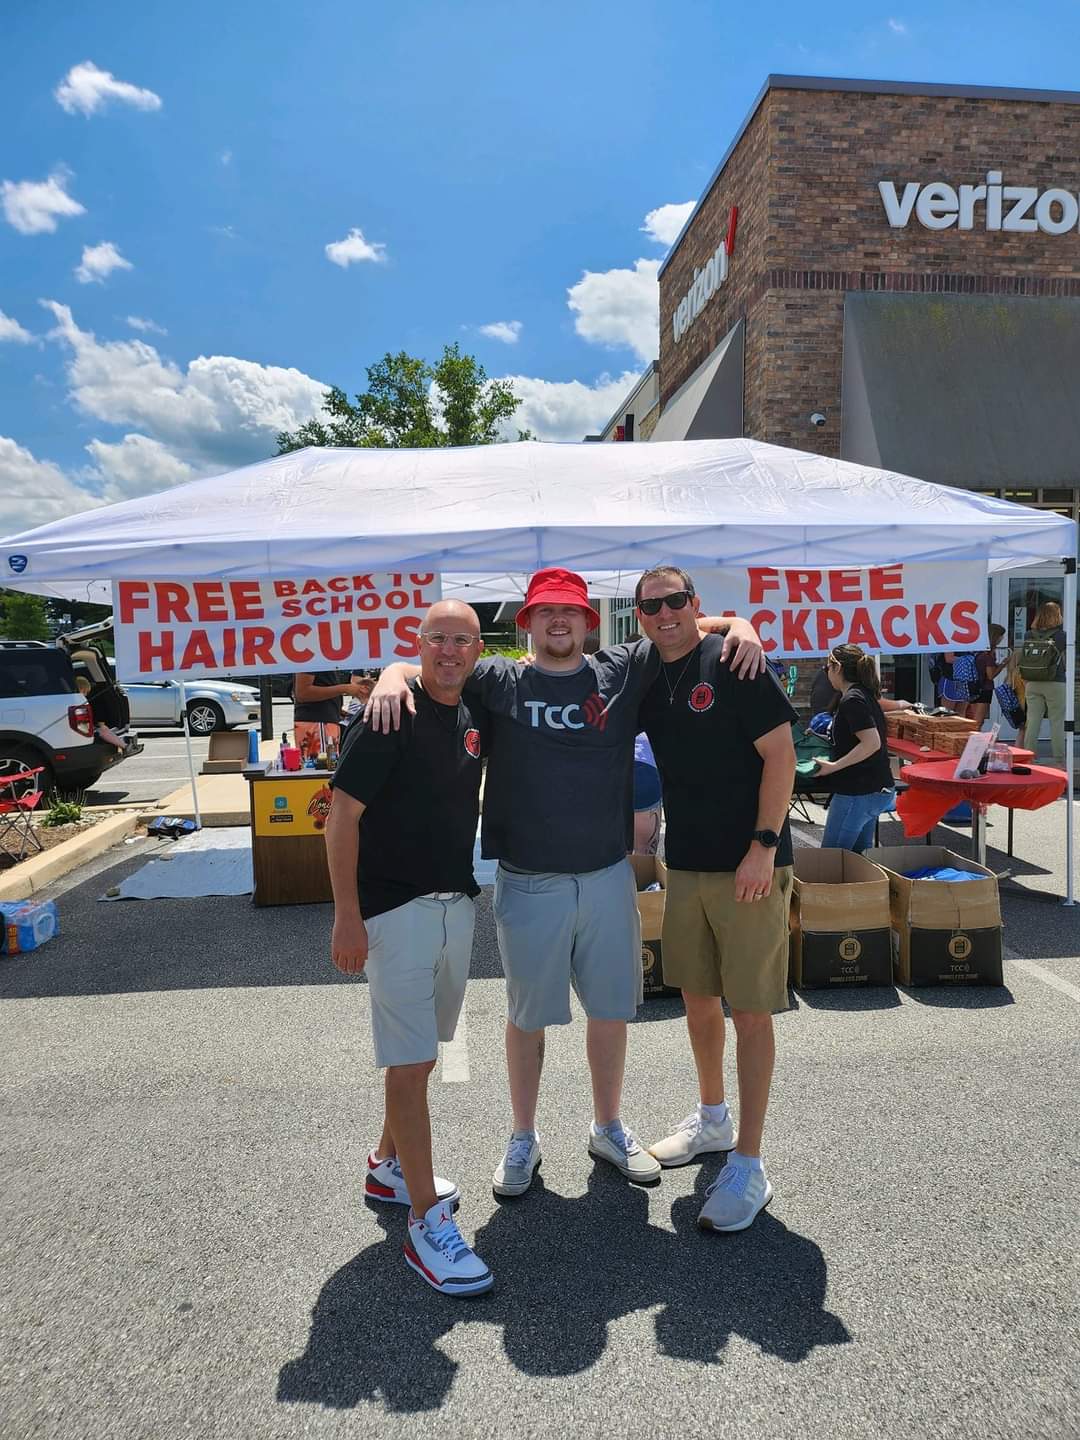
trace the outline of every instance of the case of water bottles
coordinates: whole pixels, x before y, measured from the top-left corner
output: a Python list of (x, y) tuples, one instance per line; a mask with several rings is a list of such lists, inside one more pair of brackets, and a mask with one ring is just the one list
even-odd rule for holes
[(59, 919), (56, 905), (54, 901), (37, 902), (22, 900), (11, 902), (0, 902), (0, 954), (13, 955), (36, 950), (59, 933)]

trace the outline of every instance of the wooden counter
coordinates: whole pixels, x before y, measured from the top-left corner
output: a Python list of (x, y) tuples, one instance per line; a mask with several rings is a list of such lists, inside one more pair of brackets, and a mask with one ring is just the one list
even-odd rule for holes
[(330, 771), (304, 769), (296, 772), (271, 771), (251, 768), (244, 772), (249, 784), (254, 885), (253, 904), (261, 906), (331, 902), (332, 896), (326, 857), (324, 831), (332, 793), (329, 787)]

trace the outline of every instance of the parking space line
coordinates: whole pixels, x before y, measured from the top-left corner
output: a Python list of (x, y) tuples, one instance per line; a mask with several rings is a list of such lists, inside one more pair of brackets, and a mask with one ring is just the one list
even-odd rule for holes
[(453, 1040), (443, 1044), (441, 1048), (441, 1079), (443, 1083), (468, 1083), (470, 1079), (470, 1071), (465, 1007), (463, 1006)]
[(1059, 977), (1035, 962), (1010, 956), (1013, 964), (1080, 1004), (1080, 988), (1070, 982)]

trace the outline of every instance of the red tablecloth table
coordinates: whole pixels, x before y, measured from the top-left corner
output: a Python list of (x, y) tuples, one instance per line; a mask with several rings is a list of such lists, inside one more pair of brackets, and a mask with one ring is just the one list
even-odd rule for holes
[(910, 764), (903, 769), (903, 778), (908, 788), (898, 795), (896, 808), (907, 837), (919, 837), (928, 833), (954, 805), (966, 800), (972, 805), (972, 856), (984, 864), (985, 850), (985, 830), (980, 818), (988, 805), (999, 804), (1011, 809), (1036, 810), (1054, 801), (1066, 791), (1066, 777), (1063, 771), (1033, 764), (1027, 776), (995, 771), (972, 779), (954, 778), (957, 759), (952, 757), (945, 761)]
[[(888, 752), (904, 760), (919, 763), (932, 763), (953, 758), (944, 752), (933, 749), (923, 750), (915, 742), (895, 737), (889, 737), (887, 743)], [(1020, 747), (1008, 746), (1013, 763), (1028, 764), (1035, 760), (1034, 752)]]

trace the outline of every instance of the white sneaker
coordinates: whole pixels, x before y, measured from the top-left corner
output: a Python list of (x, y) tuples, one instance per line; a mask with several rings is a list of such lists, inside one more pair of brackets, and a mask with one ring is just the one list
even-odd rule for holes
[(448, 1206), (438, 1202), (419, 1221), (410, 1213), (404, 1251), (406, 1262), (433, 1288), (444, 1294), (473, 1295), (489, 1290), (495, 1281), (493, 1275), (462, 1237)]
[[(410, 1206), (411, 1201), (400, 1164), (396, 1156), (379, 1161), (373, 1151), (368, 1158), (364, 1189), (365, 1198), (381, 1202)], [(436, 1175), (434, 1179), (437, 1201), (455, 1207), (460, 1201), (459, 1188), (454, 1182)]]
[(701, 1154), (728, 1152), (735, 1148), (734, 1127), (729, 1110), (721, 1122), (703, 1119), (700, 1107), (683, 1120), (672, 1134), (648, 1147), (651, 1154), (665, 1167), (683, 1166)]
[(701, 1228), (725, 1232), (741, 1231), (749, 1227), (758, 1214), (769, 1202), (774, 1193), (762, 1167), (742, 1160), (729, 1159), (706, 1192), (706, 1200), (697, 1221)]
[(655, 1158), (641, 1147), (632, 1133), (617, 1120), (601, 1128), (594, 1123), (590, 1127), (588, 1149), (593, 1156), (608, 1161), (630, 1180), (639, 1183), (648, 1183), (659, 1179), (662, 1167)]
[(535, 1173), (541, 1164), (541, 1154), (537, 1132), (513, 1131), (503, 1159), (494, 1172), (492, 1184), (495, 1195), (507, 1197), (522, 1195), (530, 1186)]

